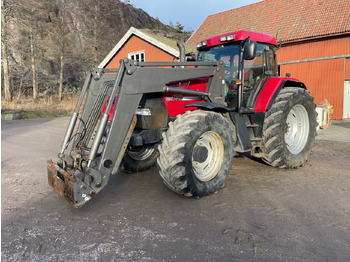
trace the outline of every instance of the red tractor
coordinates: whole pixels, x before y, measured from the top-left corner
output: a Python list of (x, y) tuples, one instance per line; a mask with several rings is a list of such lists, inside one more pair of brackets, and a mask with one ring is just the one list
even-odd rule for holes
[[(252, 156), (261, 158), (269, 165), (282, 168), (297, 168), (305, 164), (313, 146), (316, 132), (316, 114), (313, 99), (302, 82), (291, 77), (279, 77), (276, 57), (277, 43), (274, 37), (266, 34), (246, 31), (237, 31), (204, 40), (197, 45), (198, 53), (195, 59), (186, 60), (186, 54), (182, 43), (178, 42), (180, 57), (179, 62), (138, 62), (127, 59), (121, 60), (119, 70), (94, 69), (89, 72), (84, 85), (75, 110), (70, 120), (58, 158), (57, 165), (48, 160), (48, 176), (49, 184), (76, 207), (80, 207), (107, 185), (110, 175), (116, 174), (119, 168), (127, 172), (138, 172), (148, 169), (158, 163), (159, 172), (165, 183), (170, 189), (181, 195), (199, 197), (213, 193), (220, 189), (229, 175), (229, 171), (233, 163), (232, 159), (236, 152), (249, 152)], [(82, 106), (82, 116), (78, 116)]]

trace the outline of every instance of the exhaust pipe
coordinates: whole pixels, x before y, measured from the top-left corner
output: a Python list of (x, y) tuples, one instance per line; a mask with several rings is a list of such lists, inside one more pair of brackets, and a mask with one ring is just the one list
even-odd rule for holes
[(185, 58), (186, 54), (185, 47), (183, 43), (181, 41), (177, 40), (177, 45), (179, 49), (180, 53), (180, 62), (185, 62)]

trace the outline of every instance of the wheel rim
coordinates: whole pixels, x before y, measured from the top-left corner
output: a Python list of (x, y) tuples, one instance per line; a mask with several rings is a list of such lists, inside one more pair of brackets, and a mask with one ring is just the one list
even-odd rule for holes
[(144, 147), (143, 147), (139, 150), (127, 151), (127, 153), (129, 156), (135, 160), (141, 161), (146, 159), (150, 157), (154, 151), (155, 150), (153, 146), (146, 146)]
[(308, 114), (304, 106), (300, 105), (295, 105), (290, 111), (287, 117), (286, 124), (287, 122), (287, 129), (285, 135), (285, 140), (288, 150), (293, 154), (297, 154), (301, 152), (304, 148), (308, 140), (309, 132), (309, 119)]
[(199, 180), (204, 181), (208, 181), (212, 179), (216, 176), (220, 169), (224, 158), (224, 145), (220, 135), (212, 131), (207, 132), (203, 133), (196, 143), (193, 150), (192, 159), (192, 165), (194, 173)]

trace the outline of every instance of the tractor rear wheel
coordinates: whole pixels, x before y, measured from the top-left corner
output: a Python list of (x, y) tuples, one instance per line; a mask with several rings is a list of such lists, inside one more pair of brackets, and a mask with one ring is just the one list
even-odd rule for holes
[(156, 165), (156, 162), (159, 155), (159, 152), (156, 145), (145, 145), (141, 147), (129, 148), (127, 149), (121, 163), (121, 169), (123, 172), (132, 173), (140, 172), (145, 171)]
[(229, 125), (228, 121), (220, 114), (214, 112), (200, 111), (192, 111), (178, 116), (175, 121), (169, 123), (169, 129), (163, 135), (163, 141), (159, 148), (160, 155), (157, 162), (160, 168), (160, 174), (167, 186), (176, 193), (187, 196), (201, 197), (215, 192), (224, 186), (224, 181), (229, 175), (229, 171), (233, 163), (232, 159), (234, 155), (234, 142), (232, 136), (233, 132)]
[(283, 168), (297, 168), (304, 165), (310, 155), (314, 142), (316, 134), (316, 113), (313, 98), (307, 90), (293, 87), (287, 87), (282, 90), (276, 98), (271, 108), (267, 113), (265, 118), (263, 130), (263, 139), (266, 154), (263, 160), (271, 166)]

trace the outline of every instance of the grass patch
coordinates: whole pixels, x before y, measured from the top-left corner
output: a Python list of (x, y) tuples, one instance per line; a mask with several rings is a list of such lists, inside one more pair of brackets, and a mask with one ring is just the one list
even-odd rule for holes
[(51, 118), (67, 116), (72, 115), (67, 111), (52, 112), (48, 111), (20, 111), (20, 119), (30, 119), (47, 118)]
[(1, 114), (6, 114), (4, 115), (8, 114), (12, 114), (21, 113), (21, 111), (17, 110), (4, 110), (6, 111), (1, 111)]
[(79, 95), (77, 94), (69, 94), (71, 95), (66, 95), (62, 101), (58, 101), (58, 97), (53, 97), (49, 99), (41, 97), (34, 101), (32, 98), (24, 97), (20, 102), (10, 101), (12, 102), (5, 101), (2, 97), (1, 106), (1, 112), (5, 113), (8, 111), (14, 111), (20, 113), (21, 116), (20, 119), (26, 119), (49, 118), (53, 118), (57, 117), (70, 116), (73, 112), (75, 108)]

